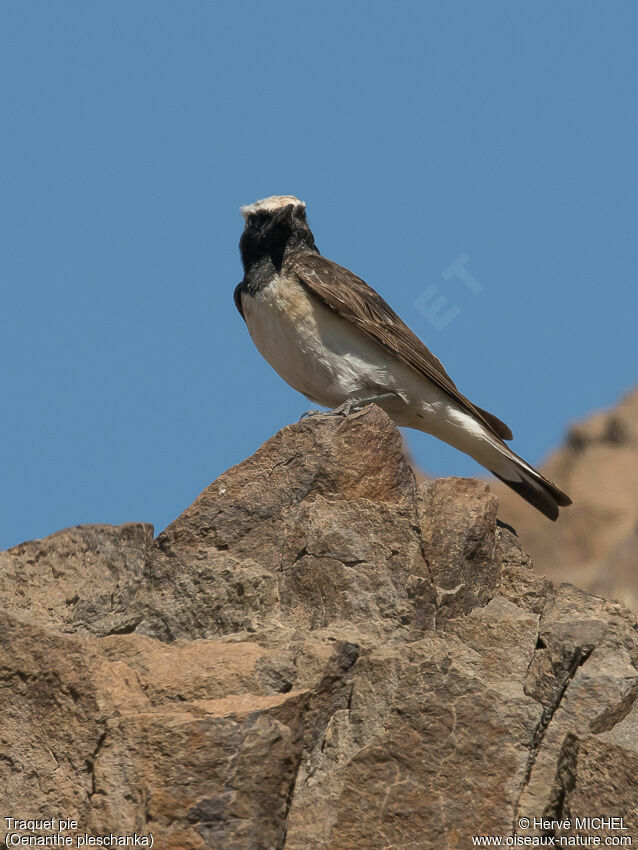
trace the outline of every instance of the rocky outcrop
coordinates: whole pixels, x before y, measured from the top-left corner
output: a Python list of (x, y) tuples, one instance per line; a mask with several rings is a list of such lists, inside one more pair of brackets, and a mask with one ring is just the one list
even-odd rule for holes
[(524, 548), (532, 557), (537, 570), (556, 581), (571, 581), (597, 594), (617, 599), (638, 612), (638, 390), (634, 390), (611, 409), (593, 415), (569, 430), (565, 444), (549, 458), (543, 469), (550, 477), (560, 482), (573, 499), (573, 505), (561, 514), (560, 522), (553, 524), (529, 509), (515, 494), (498, 482), (490, 483), (490, 487), (499, 497), (499, 516), (516, 528)]
[(620, 606), (566, 585), (556, 588), (534, 573), (514, 534), (497, 520), (497, 502), (484, 483), (461, 479), (437, 480), (417, 487), (397, 432), (378, 408), (347, 417), (320, 416), (283, 429), (249, 459), (225, 473), (155, 540), (148, 524), (79, 527), (0, 553), (2, 608), (0, 679), (0, 785), (4, 811), (18, 817), (75, 817), (82, 833), (152, 833), (158, 848), (223, 848), (231, 850), (470, 847), (470, 835), (511, 835), (519, 818), (615, 815), (638, 837), (638, 634), (632, 617)]

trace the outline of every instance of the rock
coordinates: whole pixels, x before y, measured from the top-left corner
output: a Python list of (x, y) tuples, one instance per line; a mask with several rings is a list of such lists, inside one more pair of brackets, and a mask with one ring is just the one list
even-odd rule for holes
[(103, 525), (75, 527), (58, 532), (42, 540), (26, 542), (0, 554), (0, 592), (4, 607), (11, 612), (28, 617), (30, 621), (66, 632), (88, 630), (100, 635), (131, 631), (138, 625), (127, 609), (146, 568), (149, 552), (153, 545), (153, 526), (145, 523), (129, 523), (118, 527)]
[(555, 452), (541, 468), (563, 486), (573, 499), (573, 505), (561, 513), (560, 522), (550, 524), (498, 481), (490, 481), (490, 489), (498, 495), (501, 518), (516, 528), (523, 546), (531, 555), (538, 571), (557, 582), (566, 581), (578, 584), (591, 592), (613, 598), (638, 611), (638, 390), (634, 390), (610, 410), (594, 414), (569, 430), (564, 445)]
[(322, 415), (285, 428), (248, 459), (213, 482), (154, 542), (150, 525), (77, 527), (0, 553), (0, 579), (3, 595), (0, 630), (0, 781), (5, 811), (20, 817), (74, 817), (81, 833), (153, 834), (156, 847), (260, 850), (466, 847), (472, 835), (510, 835), (518, 818), (619, 816), (638, 834), (638, 632), (626, 609), (566, 584), (556, 588), (535, 574), (515, 535), (497, 519), (497, 502), (483, 483), (458, 479), (427, 482), (417, 489), (398, 434), (381, 410), (369, 408), (344, 420)]
[(494, 559), (497, 501), (489, 495), (488, 487), (474, 480), (458, 479), (442, 479), (422, 485), (420, 506), (421, 532), (430, 565), (432, 577), (437, 590), (439, 615), (455, 616), (462, 612), (467, 613), (480, 604), (485, 604), (494, 594), (500, 580), (500, 566)]
[[(337, 556), (355, 532), (341, 528), (362, 514), (364, 540), (374, 522), (367, 512), (386, 513), (388, 524), (414, 509), (415, 481), (398, 432), (387, 427), (387, 417), (376, 407), (363, 416), (350, 417), (346, 426), (339, 418), (325, 416), (310, 418), (283, 429), (245, 462), (229, 470), (203, 492), (190, 507), (158, 536), (150, 568), (149, 580), (139, 601), (145, 618), (138, 630), (164, 639), (215, 635), (244, 630), (251, 632), (272, 621), (276, 611), (286, 607), (286, 585), (302, 579), (306, 564), (300, 539), (317, 508), (314, 502), (323, 499), (324, 513), (333, 512), (333, 545), (338, 548), (331, 569), (324, 557), (322, 572), (339, 584), (333, 573), (344, 568)], [(302, 593), (287, 604), (308, 608), (307, 618), (319, 609), (312, 597)], [(321, 595), (320, 575), (314, 577), (315, 593)], [(377, 541), (368, 541), (368, 547), (374, 548)]]

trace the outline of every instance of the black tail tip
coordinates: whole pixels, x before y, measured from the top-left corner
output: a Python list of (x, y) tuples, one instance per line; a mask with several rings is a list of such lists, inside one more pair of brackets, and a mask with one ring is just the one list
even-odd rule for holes
[(550, 520), (555, 521), (559, 518), (559, 507), (566, 507), (572, 503), (571, 499), (553, 483), (544, 478), (534, 479), (521, 478), (515, 481), (509, 480), (492, 470), (492, 474), (515, 492)]

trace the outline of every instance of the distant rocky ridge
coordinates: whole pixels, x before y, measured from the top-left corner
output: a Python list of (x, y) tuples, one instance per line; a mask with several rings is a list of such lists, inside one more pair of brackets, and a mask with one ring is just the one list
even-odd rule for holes
[(500, 482), (490, 482), (490, 488), (499, 497), (499, 516), (515, 527), (525, 550), (531, 555), (537, 571), (556, 581), (570, 581), (594, 593), (617, 599), (638, 612), (638, 389), (624, 397), (613, 409), (595, 414), (570, 429), (564, 446), (552, 455), (542, 469), (571, 495), (574, 505), (563, 511), (557, 524), (549, 523), (533, 511)]
[(82, 833), (153, 833), (156, 848), (247, 850), (409, 850), (471, 847), (471, 835), (510, 835), (521, 818), (623, 816), (629, 834), (638, 839), (638, 636), (634, 617), (621, 606), (566, 584), (556, 588), (534, 572), (515, 535), (497, 520), (497, 501), (482, 481), (446, 478), (417, 486), (398, 433), (382, 411), (373, 407), (346, 418), (314, 417), (283, 429), (245, 461), (219, 477), (156, 539), (149, 524), (77, 527), (0, 552), (0, 617), (0, 796), (2, 813), (25, 817), (75, 817)]

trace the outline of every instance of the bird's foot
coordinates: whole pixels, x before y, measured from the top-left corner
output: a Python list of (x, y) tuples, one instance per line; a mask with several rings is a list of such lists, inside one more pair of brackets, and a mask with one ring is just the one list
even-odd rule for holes
[(326, 414), (326, 412), (318, 409), (310, 409), (301, 414), (298, 421), (302, 421), (304, 419)]
[(359, 405), (356, 399), (348, 399), (337, 407), (331, 410), (330, 415), (341, 416), (345, 418), (350, 415), (350, 413), (359, 409)]
[(380, 394), (373, 396), (358, 398), (356, 397), (348, 399), (330, 412), (335, 415), (340, 415), (346, 417), (353, 413), (361, 411), (364, 408), (372, 404), (376, 404), (382, 406), (381, 402), (391, 399), (396, 399), (396, 394), (392, 392)]
[(353, 411), (359, 409), (356, 400), (349, 399), (334, 409), (328, 410), (311, 409), (306, 411), (300, 416), (299, 421), (301, 421), (306, 418), (313, 418), (319, 416), (341, 416), (346, 417)]
[(348, 399), (338, 406), (328, 411), (313, 409), (307, 411), (302, 414), (299, 421), (308, 418), (318, 416), (340, 416), (345, 418), (352, 414), (360, 411), (365, 407), (374, 403), (378, 404), (389, 399), (396, 399), (396, 393), (388, 392), (374, 396), (359, 398), (356, 397)]

